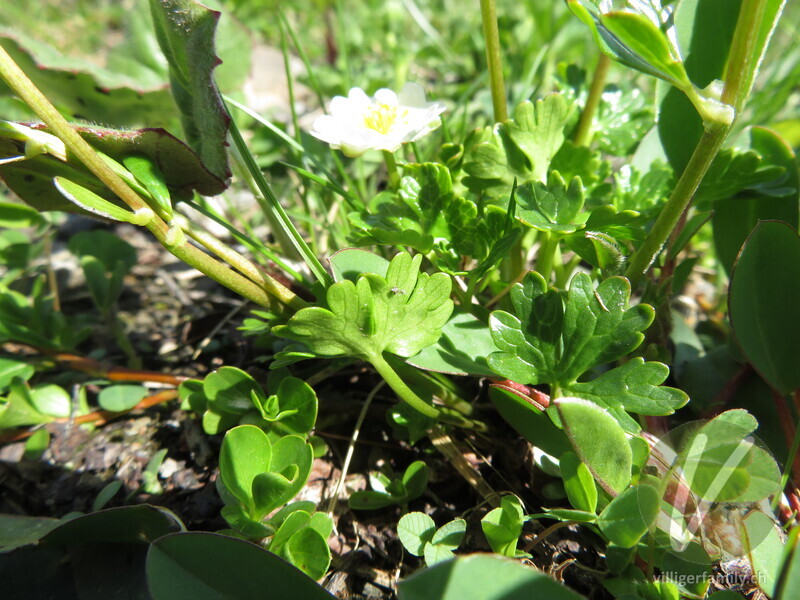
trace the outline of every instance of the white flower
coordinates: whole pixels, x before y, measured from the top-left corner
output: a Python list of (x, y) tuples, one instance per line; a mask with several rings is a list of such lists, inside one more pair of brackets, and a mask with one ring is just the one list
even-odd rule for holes
[(371, 99), (361, 88), (352, 88), (347, 97), (335, 96), (329, 106), (329, 114), (318, 117), (314, 122), (310, 133), (351, 157), (356, 157), (371, 149), (394, 152), (404, 143), (416, 141), (438, 127), (441, 122), (439, 116), (446, 108), (439, 102), (426, 103), (423, 89), (416, 84), (406, 83), (399, 95), (388, 89), (379, 89)]

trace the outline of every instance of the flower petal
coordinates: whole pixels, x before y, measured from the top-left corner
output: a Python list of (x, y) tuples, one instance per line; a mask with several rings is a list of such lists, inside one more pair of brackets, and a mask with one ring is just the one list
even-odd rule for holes
[(417, 140), (441, 125), (439, 116), (445, 109), (445, 105), (438, 102), (426, 103), (424, 89), (415, 84), (407, 83), (399, 95), (387, 88), (379, 89), (371, 99), (361, 88), (351, 88), (347, 97), (335, 96), (329, 106), (329, 114), (315, 119), (310, 133), (349, 156), (358, 156), (370, 149), (394, 152), (404, 143)]
[(403, 105), (411, 107), (426, 107), (426, 97), (424, 89), (420, 86), (411, 82), (406, 82), (399, 94), (399, 102)]
[(397, 94), (392, 90), (386, 88), (382, 88), (377, 90), (374, 97), (378, 104), (385, 104), (391, 106), (399, 106), (399, 100)]

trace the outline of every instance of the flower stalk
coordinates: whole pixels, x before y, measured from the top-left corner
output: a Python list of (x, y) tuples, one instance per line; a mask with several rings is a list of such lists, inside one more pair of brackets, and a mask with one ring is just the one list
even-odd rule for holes
[(400, 177), (397, 163), (392, 152), (383, 149), (382, 154), (387, 168), (389, 188), (393, 191), (398, 191), (400, 184)]
[(585, 105), (583, 110), (575, 133), (574, 140), (575, 145), (580, 146), (587, 146), (591, 143), (593, 131), (592, 130), (593, 120), (601, 99), (608, 71), (611, 64), (611, 59), (605, 54), (601, 52), (595, 70), (593, 78)]
[(494, 116), (495, 122), (503, 122), (508, 120), (508, 113), (500, 49), (499, 35), (496, 12), (495, 0), (480, 0), (481, 14), (489, 74)]
[(228, 110), (230, 121), (230, 134), (235, 146), (241, 157), (248, 172), (262, 197), (266, 202), (262, 205), (271, 223), (282, 234), (288, 238), (298, 253), (306, 263), (317, 280), (326, 288), (332, 284), (333, 280), (298, 231), (275, 196), (244, 140), (232, 116)]

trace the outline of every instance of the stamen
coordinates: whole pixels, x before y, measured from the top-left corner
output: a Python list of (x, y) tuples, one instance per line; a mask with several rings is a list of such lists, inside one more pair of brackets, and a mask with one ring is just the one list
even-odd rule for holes
[(404, 117), (408, 110), (398, 107), (382, 103), (369, 107), (364, 117), (364, 125), (368, 128), (376, 131), (382, 134), (388, 134), (391, 130), (399, 117)]

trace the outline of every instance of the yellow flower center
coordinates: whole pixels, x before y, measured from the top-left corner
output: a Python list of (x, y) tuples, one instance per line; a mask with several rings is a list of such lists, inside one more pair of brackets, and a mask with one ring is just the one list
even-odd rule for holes
[(404, 118), (407, 113), (407, 109), (382, 103), (381, 104), (370, 106), (364, 116), (364, 125), (368, 128), (376, 131), (382, 134), (388, 134), (394, 125), (398, 118)]

